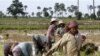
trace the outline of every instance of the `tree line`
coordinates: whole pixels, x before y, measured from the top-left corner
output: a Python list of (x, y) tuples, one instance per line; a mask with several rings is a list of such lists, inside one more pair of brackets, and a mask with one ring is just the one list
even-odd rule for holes
[[(96, 6), (94, 4), (94, 0), (93, 1), (93, 5), (89, 5), (87, 9), (89, 10), (89, 13), (87, 13), (83, 15), (84, 14), (80, 11), (79, 10), (79, 0), (78, 1), (78, 5), (71, 5), (66, 8), (65, 4), (63, 3), (55, 3), (54, 7), (54, 11), (52, 7), (45, 7), (42, 9), (41, 10), (41, 6), (37, 6), (38, 13), (37, 11), (36, 16), (39, 17), (53, 17), (54, 14), (56, 14), (55, 18), (56, 17), (64, 17), (73, 18), (73, 16), (77, 18), (79, 21), (82, 17), (87, 18), (91, 18), (89, 19), (95, 18), (93, 19), (100, 18), (100, 5)], [(11, 5), (7, 8), (7, 14), (11, 14), (14, 18), (23, 17), (29, 17), (27, 16), (32, 17), (30, 16), (34, 17), (35, 13), (33, 12), (32, 11), (31, 16), (28, 15), (28, 11), (27, 13), (26, 11), (28, 7), (27, 5), (23, 5), (22, 2), (21, 2), (18, 0), (13, 0)], [(7, 15), (4, 15), (4, 14), (1, 10), (0, 13), (0, 17), (4, 17)], [(98, 10), (95, 15), (95, 8), (98, 8)], [(69, 12), (69, 16), (68, 14)]]

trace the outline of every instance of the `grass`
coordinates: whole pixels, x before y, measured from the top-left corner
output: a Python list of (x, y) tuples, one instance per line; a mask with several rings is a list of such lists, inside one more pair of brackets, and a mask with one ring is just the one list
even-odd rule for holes
[[(28, 18), (30, 19), (22, 18), (15, 19), (13, 18), (0, 18), (0, 29), (3, 30), (3, 29), (8, 30), (12, 29), (17, 30), (24, 30), (25, 29), (34, 30), (47, 29), (50, 22), (50, 19), (44, 18)], [(96, 20), (77, 20), (78, 21), (80, 25), (79, 28), (82, 29), (86, 29), (84, 30), (88, 29), (86, 30), (91, 29), (100, 29), (100, 24), (99, 26), (100, 22)], [(65, 23), (69, 23), (67, 22), (71, 20), (75, 20), (75, 19), (62, 19)], [(59, 20), (61, 20), (60, 18)]]
[(0, 44), (0, 56), (4, 56), (3, 53), (3, 44)]
[[(87, 55), (83, 52), (82, 51), (80, 55), (83, 56), (100, 56), (100, 52), (96, 52), (96, 54), (92, 53), (94, 54)], [(54, 54), (54, 56), (65, 56), (64, 53), (60, 52), (57, 52), (60, 54)]]

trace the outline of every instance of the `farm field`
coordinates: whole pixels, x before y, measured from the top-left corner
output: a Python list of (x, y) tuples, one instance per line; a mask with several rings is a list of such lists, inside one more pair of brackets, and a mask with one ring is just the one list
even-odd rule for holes
[[(43, 29), (47, 29), (50, 21), (50, 18), (27, 18), (29, 19), (25, 18), (20, 18), (16, 19), (12, 18), (0, 18), (0, 29), (2, 30), (3, 29), (8, 30), (12, 29), (13, 30), (17, 30), (15, 29), (20, 30), (28, 29), (29, 31), (29, 29), (31, 30), (35, 30), (38, 29), (36, 30)], [(98, 20), (76, 20), (78, 21), (79, 25), (79, 28), (82, 29), (89, 30), (87, 29), (92, 29), (92, 30), (96, 29), (100, 29), (100, 21)], [(57, 20), (62, 20), (66, 23), (69, 23), (67, 22), (71, 20), (75, 20), (77, 19), (70, 19), (64, 18), (66, 19), (59, 19)]]
[(3, 53), (3, 44), (0, 44), (0, 56), (4, 56)]
[[(51, 19), (41, 18), (31, 18), (27, 19), (21, 18), (17, 19), (11, 18), (0, 18), (0, 35), (3, 35), (4, 36), (4, 40), (8, 40), (11, 39), (17, 41), (32, 41), (32, 38), (31, 40), (32, 35), (38, 34), (42, 34), (42, 35), (46, 34), (47, 30), (50, 20)], [(100, 36), (99, 38), (100, 34), (100, 21), (98, 20), (76, 20), (78, 21), (80, 26), (79, 27), (80, 31), (84, 36), (85, 34), (87, 38), (86, 42), (91, 42), (95, 43), (95, 44), (100, 46)], [(0, 47), (0, 56), (3, 56), (3, 44), (1, 44)], [(71, 20), (73, 19), (62, 19), (66, 23)], [(82, 53), (82, 54), (80, 55), (85, 56), (83, 52)], [(8, 33), (9, 37), (6, 37)], [(62, 56), (62, 53), (59, 55)], [(98, 55), (100, 55), (99, 53), (98, 51)], [(61, 19), (57, 19), (60, 20), (61, 20)]]
[[(26, 37), (27, 36), (26, 33), (22, 30), (21, 31), (18, 31), (18, 30), (6, 30), (5, 32), (4, 31), (1, 34), (5, 35), (6, 33), (9, 33), (9, 39), (15, 40), (15, 41), (21, 41), (22, 42), (22, 41), (29, 41), (29, 42), (32, 42), (31, 37), (28, 36), (28, 37)], [(91, 30), (90, 32), (89, 30), (80, 30), (80, 31), (83, 34), (86, 33), (86, 37), (87, 37), (87, 39), (86, 42), (92, 42), (92, 43), (95, 43), (96, 45), (100, 45), (100, 37), (99, 36), (100, 36), (100, 31), (99, 30)], [(27, 31), (27, 34), (33, 34), (34, 36), (35, 34), (43, 34), (46, 33), (46, 30), (29, 30), (29, 31)], [(63, 53), (61, 52), (59, 55), (61, 56), (63, 56)], [(82, 56), (85, 56), (84, 52), (81, 53)], [(4, 50), (2, 49), (2, 45), (0, 45), (1, 49), (0, 50)], [(97, 35), (93, 33), (97, 32), (98, 34)], [(98, 52), (98, 55), (100, 55), (100, 53)], [(3, 54), (0, 54), (0, 55), (3, 55)], [(2, 51), (0, 53), (2, 53)], [(5, 32), (7, 32), (5, 33)], [(56, 56), (56, 55), (55, 55)]]

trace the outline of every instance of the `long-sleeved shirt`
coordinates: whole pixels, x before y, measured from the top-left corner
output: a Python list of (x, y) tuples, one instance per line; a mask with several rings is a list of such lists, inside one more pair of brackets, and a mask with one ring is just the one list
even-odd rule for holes
[(56, 34), (61, 36), (62, 37), (63, 36), (65, 32), (63, 27), (59, 27), (58, 29), (57, 27)]
[(49, 26), (47, 33), (47, 37), (52, 38), (50, 37), (54, 36), (55, 31), (56, 27), (53, 23), (52, 25)]
[(32, 47), (30, 43), (29, 43), (24, 42), (20, 43), (16, 46), (13, 48), (13, 51), (17, 50), (19, 47), (24, 56), (31, 56), (32, 54)]
[(64, 45), (65, 47), (66, 45), (66, 52), (67, 52), (66, 56), (79, 56), (79, 51), (81, 46), (81, 42), (79, 41), (81, 41), (81, 37), (80, 36), (82, 35), (78, 34), (75, 36), (69, 33), (65, 33), (61, 39), (53, 46), (47, 54), (47, 56), (52, 53), (60, 47)]

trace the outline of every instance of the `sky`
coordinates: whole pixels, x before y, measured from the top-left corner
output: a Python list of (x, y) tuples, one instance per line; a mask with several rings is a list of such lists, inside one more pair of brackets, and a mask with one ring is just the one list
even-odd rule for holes
[[(28, 14), (31, 14), (31, 12), (36, 12), (34, 13), (38, 12), (37, 7), (38, 6), (39, 6), (43, 9), (45, 7), (53, 7), (54, 10), (54, 7), (55, 3), (64, 3), (66, 7), (64, 8), (66, 8), (71, 5), (77, 5), (77, 0), (18, 0), (20, 1), (24, 4), (22, 5), (27, 5), (28, 7), (26, 11), (30, 13)], [(89, 5), (92, 5), (92, 0), (80, 0), (80, 6), (79, 10), (83, 12), (84, 13), (89, 13), (87, 8), (88, 8)], [(7, 12), (7, 8), (9, 7), (13, 0), (0, 0), (0, 11), (4, 11), (2, 12), (6, 14)], [(95, 0), (95, 6), (100, 5), (100, 0)]]

